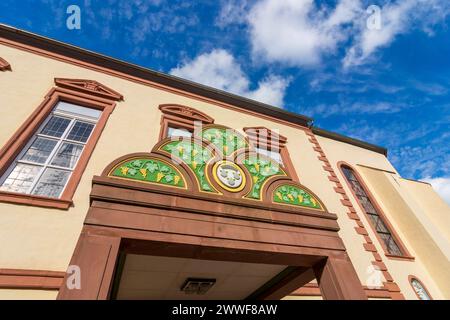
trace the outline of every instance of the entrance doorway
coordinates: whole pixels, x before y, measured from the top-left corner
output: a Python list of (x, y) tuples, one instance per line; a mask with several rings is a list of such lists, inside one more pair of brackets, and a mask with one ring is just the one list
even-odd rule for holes
[[(188, 189), (169, 187), (155, 183), (145, 183), (126, 178), (115, 178), (111, 173), (125, 174), (123, 163), (139, 157), (139, 166), (149, 158), (160, 159), (162, 155), (152, 154), (134, 154), (117, 159), (105, 169), (102, 176), (94, 176), (89, 208), (80, 237), (70, 263), (81, 269), (81, 289), (67, 288), (65, 280), (58, 294), (58, 299), (128, 299), (132, 298), (149, 299), (180, 299), (187, 296), (186, 291), (201, 287), (206, 290), (201, 298), (240, 299), (280, 299), (316, 278), (324, 299), (366, 299), (364, 290), (338, 233), (337, 215), (327, 211), (324, 204), (308, 189), (298, 184), (286, 185), (286, 177), (274, 178), (264, 185), (265, 201), (257, 201), (236, 196), (229, 197), (201, 192), (192, 187), (193, 177), (189, 178), (187, 169), (177, 168), (179, 174), (185, 176), (184, 182)], [(303, 191), (315, 208), (277, 203), (277, 193)], [(294, 201), (299, 202), (300, 194)]]
[(121, 256), (121, 267), (116, 274), (111, 298), (122, 300), (130, 299), (161, 300), (241, 300), (251, 298), (268, 287), (280, 277), (289, 272), (288, 266), (280, 265), (248, 263), (228, 261), (219, 261), (145, 255), (125, 254)]

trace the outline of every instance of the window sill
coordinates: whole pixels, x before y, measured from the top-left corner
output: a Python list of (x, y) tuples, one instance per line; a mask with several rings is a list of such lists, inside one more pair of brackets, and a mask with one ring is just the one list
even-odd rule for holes
[(415, 261), (415, 257), (411, 256), (399, 256), (386, 253), (385, 252), (385, 256), (389, 259), (395, 260), (408, 261)]
[(73, 202), (72, 200), (51, 198), (47, 197), (24, 194), (10, 192), (0, 191), (0, 202), (19, 204), (38, 207), (51, 208), (59, 209), (68, 210), (70, 206), (72, 206)]

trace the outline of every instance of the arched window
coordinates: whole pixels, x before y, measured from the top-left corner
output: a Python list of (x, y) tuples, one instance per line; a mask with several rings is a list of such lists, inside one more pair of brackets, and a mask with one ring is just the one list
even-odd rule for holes
[(377, 235), (387, 254), (394, 256), (408, 256), (406, 249), (403, 249), (398, 239), (394, 236), (392, 231), (381, 210), (370, 195), (357, 173), (355, 173), (353, 169), (346, 165), (342, 165), (341, 169), (347, 181), (362, 209), (367, 216), (370, 223)]
[(413, 276), (409, 276), (409, 281), (415, 293), (420, 300), (432, 300), (431, 296), (428, 292), (424, 285), (415, 277)]

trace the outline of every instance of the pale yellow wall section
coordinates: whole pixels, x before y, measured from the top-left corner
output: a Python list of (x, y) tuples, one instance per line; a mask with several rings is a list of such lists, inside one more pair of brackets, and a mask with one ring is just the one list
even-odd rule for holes
[[(422, 281), (435, 299), (450, 299), (450, 287), (448, 251), (449, 241), (444, 238), (434, 222), (441, 222), (441, 229), (449, 230), (448, 221), (449, 213), (445, 213), (446, 208), (437, 194), (427, 185), (418, 186), (411, 181), (400, 178), (396, 171), (385, 156), (351, 145), (318, 136), (317, 138), (361, 219), (389, 271), (407, 299), (417, 299), (408, 281), (408, 275), (415, 275)], [(415, 261), (399, 260), (390, 259), (384, 255), (384, 251), (375, 234), (366, 216), (357, 203), (337, 165), (341, 161), (346, 162), (359, 172), (371, 192), (411, 254), (415, 257)], [(349, 244), (345, 244), (357, 269), (364, 268), (364, 260), (360, 257), (364, 251), (359, 248), (359, 243)], [(339, 220), (341, 228), (345, 231), (347, 223)], [(414, 199), (425, 195), (427, 200), (422, 199), (416, 203)], [(424, 205), (429, 209), (423, 210)], [(368, 260), (374, 260), (371, 256)], [(359, 274), (364, 270), (358, 270)], [(354, 231), (349, 228), (348, 232)], [(349, 237), (345, 236), (344, 241)]]
[[(161, 112), (157, 109), (160, 104), (174, 103), (193, 107), (215, 118), (216, 122), (242, 131), (243, 126), (263, 126), (276, 130), (288, 138), (288, 146), (295, 166), (304, 184), (316, 192), (329, 207), (329, 211), (345, 214), (334, 191), (304, 132), (298, 129), (245, 113), (241, 113), (237, 116), (235, 111), (199, 100), (190, 98), (69, 64), (0, 45), (0, 55), (9, 61), (13, 68), (13, 72), (2, 73), (0, 77), (0, 99), (2, 103), (1, 116), (5, 125), (0, 127), (0, 145), (4, 144), (41, 102), (46, 94), (54, 85), (54, 78), (75, 78), (96, 80), (124, 95), (124, 101), (118, 103), (107, 124), (92, 155), (74, 196), (75, 207), (65, 211), (6, 204), (0, 204), (0, 209), (4, 214), (0, 215), (0, 223), (3, 227), (0, 236), (0, 241), (10, 244), (0, 251), (0, 264), (3, 268), (36, 269), (64, 271), (68, 265), (81, 229), (88, 208), (92, 176), (100, 174), (109, 163), (121, 156), (131, 153), (149, 151), (157, 142), (159, 134)], [(355, 242), (355, 237), (345, 240), (348, 244)], [(343, 232), (351, 236), (355, 236), (350, 232)]]
[[(353, 198), (351, 191), (348, 187), (337, 165), (339, 162), (343, 161), (355, 167), (359, 163), (374, 166), (388, 170), (395, 170), (384, 155), (373, 152), (351, 145), (315, 135), (331, 165), (343, 186), (355, 209), (363, 221), (369, 233), (371, 232), (368, 223), (363, 213)], [(340, 234), (343, 239), (352, 261), (357, 271), (363, 285), (370, 285), (374, 278), (373, 267), (371, 262), (374, 261), (373, 255), (363, 248), (364, 238), (355, 232), (356, 223), (347, 216), (348, 209), (342, 205), (340, 201), (341, 197), (336, 197), (337, 201), (333, 201), (333, 208), (329, 210), (338, 214), (338, 222), (341, 229)], [(377, 250), (382, 249), (376, 242)], [(371, 234), (371, 238), (375, 241), (375, 236)], [(380, 280), (385, 281), (382, 275)]]
[(0, 300), (55, 300), (58, 293), (58, 291), (54, 290), (28, 290), (6, 289), (0, 289)]
[(345, 214), (345, 208), (340, 204), (339, 197), (335, 192), (307, 136), (302, 130), (241, 112), (237, 117), (235, 111), (215, 105), (126, 80), (8, 47), (0, 46), (0, 55), (11, 62), (14, 71), (0, 74), (0, 99), (2, 103), (1, 116), (5, 125), (0, 127), (0, 145), (4, 144), (41, 102), (50, 88), (54, 86), (54, 78), (75, 78), (96, 80), (124, 95), (124, 101), (118, 103), (105, 128), (93, 153), (74, 196), (75, 207), (65, 211), (6, 204), (0, 204), (0, 209), (4, 214), (0, 215), (1, 232), (0, 241), (9, 244), (0, 251), (0, 266), (5, 268), (55, 270), (65, 271), (73, 252), (88, 208), (92, 176), (99, 175), (110, 162), (123, 155), (136, 152), (149, 151), (158, 140), (161, 114), (158, 109), (159, 105), (168, 103), (181, 104), (193, 107), (215, 118), (216, 122), (242, 131), (242, 127), (261, 126), (276, 130), (288, 138), (288, 146), (294, 166), (296, 167), (302, 183), (312, 189), (326, 204), (330, 212), (339, 214), (341, 229), (340, 233), (355, 262), (361, 281), (365, 283), (365, 271), (370, 262), (368, 253), (361, 251), (361, 240), (355, 233)]
[[(377, 170), (367, 168), (359, 167), (359, 172), (361, 173), (373, 194), (377, 199), (385, 214), (413, 256), (415, 257), (416, 261), (410, 262), (389, 261), (390, 270), (395, 274), (399, 275), (399, 282), (403, 282), (408, 285), (407, 280), (409, 274), (417, 276), (420, 280), (424, 282), (433, 297), (438, 298), (446, 297), (450, 299), (450, 266), (448, 258), (449, 251), (448, 242), (435, 240), (440, 233), (428, 218), (424, 215), (422, 210), (415, 202), (416, 197), (408, 194), (408, 191), (398, 184), (398, 178), (388, 173)], [(410, 289), (406, 292), (410, 295)], [(432, 273), (433, 278), (429, 277)], [(422, 264), (425, 268), (421, 268)]]
[(426, 216), (445, 238), (447, 243), (450, 243), (450, 207), (435, 191), (429, 183), (424, 183), (403, 179), (398, 179), (399, 183), (413, 196), (415, 201), (420, 207)]

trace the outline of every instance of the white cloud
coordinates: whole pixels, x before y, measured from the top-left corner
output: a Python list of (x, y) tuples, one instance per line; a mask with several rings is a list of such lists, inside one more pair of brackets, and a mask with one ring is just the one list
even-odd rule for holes
[(222, 9), (215, 23), (221, 27), (234, 23), (247, 25), (254, 58), (267, 62), (279, 62), (292, 66), (317, 66), (323, 61), (324, 57), (341, 54), (340, 48), (344, 49), (342, 63), (344, 67), (357, 66), (371, 62), (379, 49), (390, 45), (399, 35), (404, 34), (416, 29), (422, 30), (429, 36), (433, 36), (433, 26), (443, 21), (450, 13), (450, 2), (439, 0), (386, 0), (379, 2), (381, 7), (381, 30), (368, 29), (367, 22), (373, 12), (366, 12), (368, 2), (360, 0), (337, 0), (336, 5), (332, 7), (319, 1), (309, 0), (260, 0), (251, 4), (247, 1), (239, 2), (235, 0), (222, 0)]
[(319, 115), (322, 119), (333, 115), (360, 114), (385, 114), (396, 113), (408, 107), (406, 104), (402, 103), (380, 102), (372, 103), (373, 104), (367, 103), (358, 102), (352, 103), (342, 102), (338, 104), (320, 104), (305, 110), (306, 113), (311, 116)]
[(430, 183), (438, 194), (450, 205), (450, 177), (444, 177), (432, 178), (428, 177), (428, 178), (421, 179), (422, 181)]
[(352, 46), (347, 49), (347, 53), (343, 60), (344, 67), (348, 67), (360, 65), (366, 63), (378, 49), (389, 46), (394, 41), (397, 36), (407, 33), (414, 29), (419, 28), (426, 32), (429, 36), (433, 36), (430, 26), (442, 21), (450, 12), (450, 5), (448, 1), (436, 0), (404, 0), (395, 2), (389, 2), (382, 7), (380, 12), (381, 22), (381, 29), (370, 29), (366, 27), (366, 21), (367, 17), (356, 24), (358, 30), (353, 40)]
[(242, 70), (240, 65), (228, 51), (221, 49), (215, 49), (208, 53), (201, 54), (194, 59), (186, 62), (182, 65), (170, 70), (170, 74), (204, 84), (213, 87), (240, 95), (269, 104), (282, 107), (285, 91), (290, 81), (287, 79), (274, 75), (270, 75), (260, 81), (257, 88), (253, 90), (250, 89), (250, 81)]
[(221, 0), (221, 9), (219, 14), (214, 23), (221, 28), (222, 28), (228, 25), (237, 23), (238, 24), (245, 23), (246, 19), (247, 12), (249, 9), (249, 4), (247, 0)]
[(357, 139), (380, 145), (386, 147), (385, 143), (388, 138), (391, 144), (397, 138), (394, 136), (383, 127), (374, 125), (366, 120), (356, 120), (350, 119), (342, 124), (337, 128), (333, 130), (337, 132), (348, 136)]
[(392, 42), (396, 35), (405, 31), (408, 20), (408, 12), (412, 9), (414, 1), (407, 0), (399, 3), (389, 3), (383, 7), (380, 13), (381, 23), (381, 29), (370, 29), (364, 26), (364, 20), (360, 26), (361, 31), (357, 36), (353, 46), (348, 50), (343, 62), (345, 67), (362, 64), (378, 47), (386, 46)]
[(348, 38), (349, 29), (345, 26), (352, 21), (360, 10), (359, 0), (341, 0), (333, 10), (318, 9), (313, 0), (262, 0), (252, 7), (247, 17), (250, 30), (250, 37), (254, 55), (259, 56), (270, 62), (276, 61), (298, 66), (304, 66), (315, 65), (319, 63), (323, 54), (335, 52), (338, 44)]
[(448, 89), (444, 86), (436, 83), (427, 83), (416, 81), (412, 81), (412, 85), (418, 90), (423, 92), (429, 95), (434, 95), (438, 96), (440, 95), (444, 95), (448, 93)]

